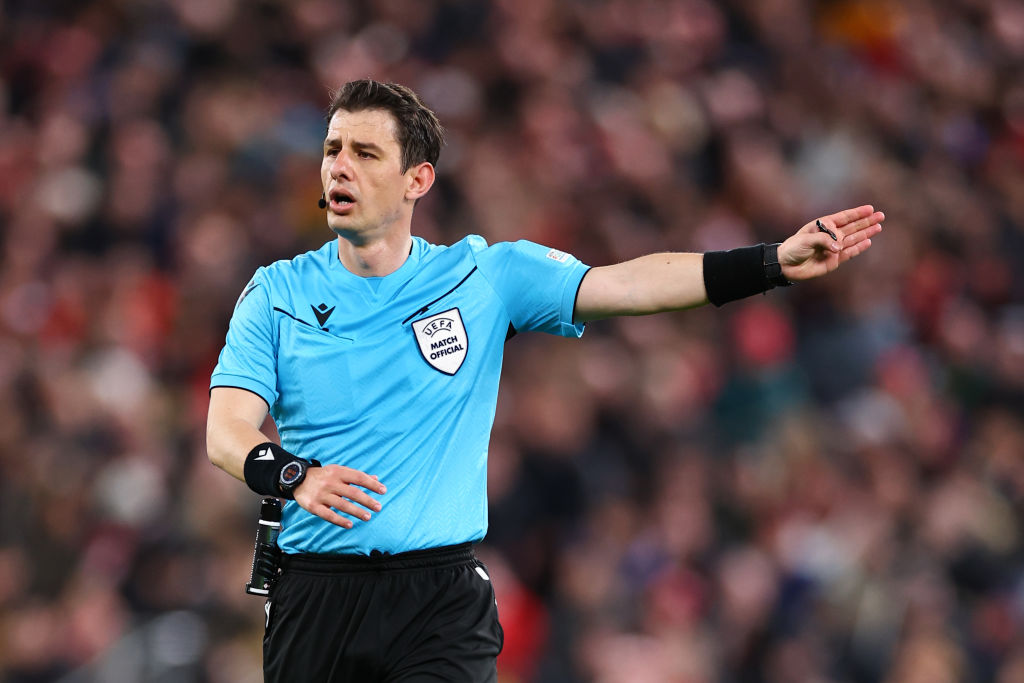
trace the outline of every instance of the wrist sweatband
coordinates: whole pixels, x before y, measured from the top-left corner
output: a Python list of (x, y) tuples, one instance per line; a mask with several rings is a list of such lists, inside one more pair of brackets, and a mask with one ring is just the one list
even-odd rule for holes
[(266, 442), (255, 447), (250, 451), (245, 460), (243, 472), (245, 481), (251, 490), (259, 494), (293, 499), (292, 494), (283, 494), (278, 485), (281, 470), (288, 464), (295, 461), (310, 462), (294, 455), (272, 442)]
[(726, 251), (712, 251), (704, 254), (703, 263), (703, 277), (708, 300), (717, 307), (726, 303), (770, 290), (775, 286), (770, 280), (765, 261), (765, 244), (758, 245), (738, 248)]

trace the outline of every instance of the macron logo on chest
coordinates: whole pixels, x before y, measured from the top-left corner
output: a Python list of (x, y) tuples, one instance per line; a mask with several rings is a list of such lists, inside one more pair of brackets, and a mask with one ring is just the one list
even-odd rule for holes
[(468, 338), (459, 309), (454, 308), (414, 322), (412, 326), (420, 353), (427, 363), (444, 374), (453, 375), (461, 368), (468, 350)]

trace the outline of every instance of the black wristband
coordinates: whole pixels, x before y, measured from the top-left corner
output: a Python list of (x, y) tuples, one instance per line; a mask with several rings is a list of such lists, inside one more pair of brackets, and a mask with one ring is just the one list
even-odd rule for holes
[(310, 465), (310, 461), (300, 458), (271, 442), (266, 442), (255, 447), (250, 451), (245, 460), (243, 472), (245, 481), (249, 488), (258, 494), (293, 499), (293, 495), (289, 492), (282, 492), (278, 485), (281, 470), (288, 464), (295, 461), (300, 461)]
[(755, 294), (767, 291), (773, 287), (767, 276), (764, 258), (764, 243), (752, 246), (738, 248), (727, 251), (714, 251), (705, 253), (703, 260), (703, 277), (708, 300), (717, 306)]
[(783, 273), (781, 265), (778, 259), (778, 249), (781, 245), (780, 243), (764, 244), (764, 266), (766, 278), (772, 287), (780, 287), (791, 286), (793, 283), (788, 280)]

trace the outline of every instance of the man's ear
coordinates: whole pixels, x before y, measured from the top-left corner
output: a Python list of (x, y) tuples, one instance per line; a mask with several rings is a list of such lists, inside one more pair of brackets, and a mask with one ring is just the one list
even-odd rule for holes
[(413, 201), (417, 200), (426, 194), (433, 185), (435, 178), (435, 171), (433, 165), (428, 162), (423, 162), (409, 168), (404, 174), (408, 182), (405, 198)]

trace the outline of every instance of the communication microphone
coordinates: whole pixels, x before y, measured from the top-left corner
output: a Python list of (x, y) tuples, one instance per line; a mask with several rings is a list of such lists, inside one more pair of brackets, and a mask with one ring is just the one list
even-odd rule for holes
[(322, 195), (318, 202), (318, 205), (320, 209), (325, 209), (327, 205), (326, 199), (325, 198), (325, 194), (322, 194)]
[(245, 589), (245, 593), (266, 596), (277, 577), (280, 558), (280, 549), (276, 546), (281, 527), (282, 506), (279, 499), (266, 496), (261, 503), (250, 580)]

